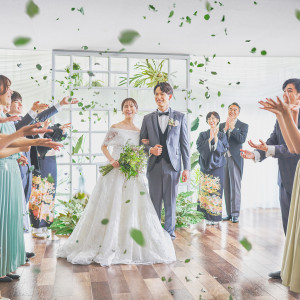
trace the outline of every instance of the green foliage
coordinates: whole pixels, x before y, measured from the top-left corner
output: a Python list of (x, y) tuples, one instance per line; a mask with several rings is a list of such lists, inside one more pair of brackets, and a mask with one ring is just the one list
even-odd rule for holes
[[(165, 61), (166, 60), (162, 60), (157, 66), (157, 62), (153, 59), (152, 60), (152, 64), (147, 58), (145, 63), (142, 63), (138, 62), (138, 63), (134, 65), (134, 69), (139, 71), (140, 72), (136, 74), (130, 78), (129, 77), (129, 82), (130, 86), (131, 84), (135, 87), (141, 87), (145, 86), (151, 88), (152, 88), (159, 82), (164, 82), (168, 81), (168, 73), (162, 71)], [(121, 77), (122, 80), (120, 81), (119, 86), (126, 85), (127, 83), (127, 77)]]
[(296, 19), (297, 18), (300, 22), (300, 10), (296, 9), (295, 12)]
[[(199, 223), (202, 219), (204, 219), (203, 213), (197, 211), (197, 207), (198, 203), (193, 202), (191, 198), (190, 198), (194, 193), (194, 191), (190, 191), (186, 192), (182, 192), (178, 194), (176, 201), (176, 227), (178, 228), (183, 227), (187, 227), (191, 224), (195, 224)], [(162, 215), (161, 220), (162, 220), (162, 224), (164, 224), (165, 218), (165, 211), (163, 207), (162, 211)]]
[[(73, 84), (74, 87), (83, 85), (83, 74), (81, 73), (75, 73), (77, 72), (73, 73), (71, 77), (70, 78), (74, 80), (72, 81), (74, 82), (69, 82), (69, 84), (74, 83)], [(73, 71), (77, 71), (81, 70), (80, 64), (75, 62), (73, 62)], [(67, 66), (65, 69), (65, 70), (69, 75), (70, 73), (70, 66)], [(66, 90), (69, 89), (69, 85), (68, 85), (66, 89)], [(64, 78), (67, 79), (69, 79), (68, 78)], [(64, 85), (64, 82), (63, 83)]]
[(191, 161), (191, 170), (193, 170), (198, 164), (199, 159), (199, 155), (198, 151), (193, 153), (192, 152)]
[(77, 142), (75, 146), (76, 147), (71, 147), (73, 148), (72, 152), (72, 156), (74, 154), (78, 154), (79, 150), (82, 148), (83, 136), (82, 134), (77, 141)]
[(244, 238), (240, 240), (240, 244), (248, 251), (250, 251), (252, 249), (252, 245), (248, 240), (248, 239), (244, 237)]
[(42, 66), (39, 64), (36, 65), (37, 70), (41, 71), (42, 70)]
[(82, 214), (88, 202), (89, 196), (84, 193), (76, 193), (71, 200), (67, 201), (58, 200), (58, 203), (55, 208), (55, 212), (58, 210), (63, 212), (58, 214), (55, 218), (53, 224), (48, 228), (56, 232), (54, 234), (61, 235), (66, 235), (72, 233)]
[(198, 129), (199, 125), (199, 117), (197, 117), (193, 122), (192, 120), (191, 127), (191, 131), (194, 131)]

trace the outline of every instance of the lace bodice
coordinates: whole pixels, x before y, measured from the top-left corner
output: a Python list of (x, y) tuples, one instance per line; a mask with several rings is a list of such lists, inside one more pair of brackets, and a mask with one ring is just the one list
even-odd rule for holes
[(109, 147), (113, 147), (112, 150), (111, 154), (114, 159), (119, 159), (120, 155), (120, 153), (122, 153), (123, 146), (127, 143), (134, 145), (139, 145), (139, 141), (140, 131), (129, 130), (125, 129), (115, 128), (110, 128), (107, 133), (102, 145), (108, 146)]

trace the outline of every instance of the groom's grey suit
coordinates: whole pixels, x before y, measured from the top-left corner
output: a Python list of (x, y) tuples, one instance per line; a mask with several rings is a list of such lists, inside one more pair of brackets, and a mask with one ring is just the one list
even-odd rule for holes
[(176, 211), (176, 200), (181, 168), (181, 158), (184, 170), (190, 170), (190, 151), (189, 147), (187, 121), (184, 114), (178, 111), (173, 110), (169, 107), (169, 119), (176, 126), (168, 125), (163, 133), (161, 129), (158, 120), (159, 116), (158, 111), (152, 112), (144, 117), (140, 135), (140, 139), (149, 139), (149, 145), (145, 145), (145, 151), (149, 153), (150, 148), (158, 144), (163, 145), (163, 151), (160, 156), (150, 155), (147, 167), (147, 176), (149, 184), (149, 190), (150, 196), (159, 218), (161, 219), (162, 200), (164, 201), (165, 215), (165, 230), (173, 237), (175, 237)]

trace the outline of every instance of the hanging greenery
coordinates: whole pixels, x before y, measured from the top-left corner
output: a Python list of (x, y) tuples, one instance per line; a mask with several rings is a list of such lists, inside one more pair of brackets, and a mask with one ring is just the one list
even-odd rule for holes
[[(129, 85), (133, 85), (135, 87), (145, 87), (152, 88), (159, 82), (164, 82), (168, 81), (168, 73), (162, 71), (164, 64), (166, 60), (162, 60), (159, 64), (153, 59), (152, 60), (146, 59), (146, 62), (144, 63), (139, 62), (134, 65), (134, 69), (140, 72), (138, 72), (138, 73), (129, 78)], [(127, 77), (121, 77), (122, 80), (120, 81), (119, 86), (127, 85)]]

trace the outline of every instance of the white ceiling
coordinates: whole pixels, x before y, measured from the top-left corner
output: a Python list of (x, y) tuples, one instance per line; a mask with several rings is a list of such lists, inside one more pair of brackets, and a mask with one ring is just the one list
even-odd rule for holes
[[(32, 42), (21, 49), (31, 49), (35, 46), (38, 50), (63, 49), (79, 50), (83, 46), (88, 46), (89, 50), (104, 50), (119, 51), (122, 47), (131, 52), (171, 53), (182, 53), (200, 55), (235, 56), (260, 56), (260, 50), (266, 50), (269, 56), (299, 56), (300, 44), (299, 33), (300, 23), (295, 16), (295, 10), (300, 8), (300, 0), (256, 0), (257, 5), (251, 0), (221, 0), (224, 6), (210, 2), (214, 9), (210, 12), (211, 20), (205, 21), (203, 16), (207, 13), (204, 0), (126, 0), (113, 0), (109, 1), (97, 0), (34, 0), (40, 9), (40, 14), (31, 19), (25, 12), (25, 5), (27, 1), (21, 0), (4, 1), (0, 0), (1, 7), (0, 14), (1, 37), (0, 48), (15, 49), (12, 40), (18, 36), (27, 36), (32, 38)], [(129, 46), (123, 46), (118, 40), (119, 33), (125, 29), (133, 29), (139, 32), (141, 36), (136, 42)], [(184, 22), (183, 27), (179, 27), (181, 17), (191, 16), (191, 24)], [(84, 15), (77, 11), (71, 11), (72, 7), (79, 8), (84, 7)], [(175, 13), (168, 25), (167, 23), (169, 14), (172, 9)], [(151, 3), (158, 11), (154, 13), (147, 8)], [(251, 55), (250, 51), (253, 47), (257, 48), (258, 53)], [(225, 22), (220, 21), (225, 14)], [(223, 31), (227, 28), (228, 35)], [(197, 16), (192, 15), (197, 10)], [(213, 33), (217, 37), (210, 37)], [(245, 40), (252, 40), (247, 44)]]

